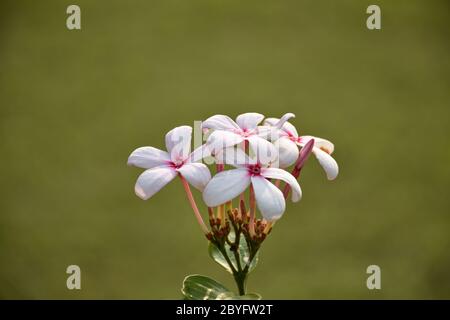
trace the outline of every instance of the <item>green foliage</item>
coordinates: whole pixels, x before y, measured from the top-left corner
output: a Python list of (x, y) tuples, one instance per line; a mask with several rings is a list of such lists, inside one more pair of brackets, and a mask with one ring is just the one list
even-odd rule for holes
[[(258, 262), (259, 258), (258, 252), (254, 258), (250, 263), (250, 252), (247, 244), (242, 235), (240, 238), (238, 251), (239, 255), (239, 259), (242, 270), (249, 264), (248, 272), (251, 272), (256, 266)], [(222, 253), (214, 244), (210, 243), (208, 250), (210, 257), (216, 262), (224, 268), (230, 273), (233, 273), (230, 267)], [(236, 271), (238, 268), (237, 261), (233, 252), (228, 244), (226, 244), (225, 247), (226, 252)], [(234, 242), (234, 233), (230, 233), (230, 240)]]
[(190, 300), (260, 300), (261, 296), (255, 293), (251, 293), (241, 296), (237, 295), (231, 291), (223, 285), (215, 280), (206, 276), (200, 275), (190, 275), (185, 278), (183, 282), (182, 293), (185, 299)]

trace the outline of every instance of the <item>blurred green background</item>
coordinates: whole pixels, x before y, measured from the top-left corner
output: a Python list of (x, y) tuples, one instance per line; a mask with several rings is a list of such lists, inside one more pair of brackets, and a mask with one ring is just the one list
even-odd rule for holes
[[(130, 151), (145, 144), (163, 148), (165, 133), (172, 128), (219, 113), (233, 116), (253, 110), (274, 117), (290, 111), (298, 116), (293, 122), (302, 134), (313, 134), (334, 141), (341, 174), (336, 181), (328, 182), (318, 163), (311, 158), (300, 180), (305, 196), (299, 204), (291, 204), (263, 246), (260, 263), (249, 279), (249, 289), (269, 299), (346, 298), (450, 298), (450, 214), (450, 154), (449, 141), (450, 128), (449, 1), (300, 1), (176, 0), (154, 1), (75, 1), (81, 7), (82, 31), (68, 31), (65, 24), (68, 1), (15, 1), (0, 3), (0, 95), (1, 129), (0, 298), (104, 298), (179, 299), (182, 279), (190, 273), (209, 275), (234, 289), (233, 279), (207, 256), (207, 246), (178, 181), (171, 183), (148, 202), (134, 196), (133, 185), (141, 170), (125, 166)], [(375, 3), (382, 7), (382, 31), (370, 31), (365, 27), (367, 5)], [(366, 287), (366, 267), (374, 263), (382, 267), (382, 290), (369, 291)], [(66, 289), (66, 266), (77, 263), (82, 269), (82, 291)]]

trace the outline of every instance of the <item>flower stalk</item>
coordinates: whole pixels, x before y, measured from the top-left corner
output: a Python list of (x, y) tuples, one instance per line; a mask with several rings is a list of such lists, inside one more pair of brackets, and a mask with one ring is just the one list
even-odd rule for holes
[(209, 230), (204, 222), (200, 212), (197, 206), (194, 198), (191, 191), (188, 183), (184, 177), (180, 174), (179, 176), (183, 185), (184, 189), (186, 193), (190, 204), (194, 212), (196, 218), (202, 230), (206, 235), (209, 234)]

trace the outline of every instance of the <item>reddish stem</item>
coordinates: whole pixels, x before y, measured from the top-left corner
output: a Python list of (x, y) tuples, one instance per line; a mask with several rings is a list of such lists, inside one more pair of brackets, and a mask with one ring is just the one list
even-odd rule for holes
[(203, 220), (203, 219), (196, 204), (195, 200), (193, 196), (189, 185), (185, 178), (180, 174), (179, 176), (181, 180), (186, 193), (191, 206), (193, 210), (197, 220), (204, 233), (208, 235), (209, 231)]
[(254, 225), (255, 227), (255, 218), (256, 204), (254, 191), (252, 185), (250, 185), (250, 212), (249, 231), (251, 236), (254, 236), (255, 234)]

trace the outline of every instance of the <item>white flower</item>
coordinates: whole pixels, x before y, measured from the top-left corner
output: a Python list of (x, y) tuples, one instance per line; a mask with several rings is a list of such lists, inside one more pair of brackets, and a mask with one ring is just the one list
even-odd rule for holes
[(257, 113), (247, 113), (239, 115), (236, 119), (236, 122), (229, 117), (224, 115), (215, 115), (202, 122), (202, 129), (212, 129), (214, 130), (208, 138), (207, 143), (210, 148), (212, 153), (216, 153), (221, 149), (237, 145), (246, 140), (254, 154), (257, 155), (258, 159), (267, 158), (272, 159), (277, 156), (277, 151), (272, 143), (271, 143), (262, 137), (267, 134), (259, 132), (258, 128), (258, 124), (264, 119), (264, 115)]
[(334, 146), (330, 141), (320, 138), (312, 136), (299, 136), (295, 127), (290, 123), (286, 121), (290, 118), (295, 117), (293, 113), (289, 113), (284, 115), (281, 119), (273, 118), (267, 118), (264, 122), (264, 124), (274, 127), (278, 132), (279, 139), (274, 142), (275, 146), (277, 146), (279, 150), (279, 165), (281, 168), (285, 168), (293, 164), (298, 157), (299, 153), (298, 146), (303, 147), (306, 143), (312, 139), (314, 139), (314, 145), (312, 152), (315, 156), (325, 171), (328, 179), (333, 180), (337, 177), (339, 169), (337, 163), (331, 156), (334, 150)]
[(278, 187), (266, 179), (273, 179), (282, 180), (289, 184), (292, 190), (292, 200), (295, 202), (300, 201), (302, 193), (299, 185), (296, 179), (289, 173), (282, 169), (267, 167), (268, 163), (263, 163), (247, 156), (241, 149), (233, 149), (231, 158), (228, 154), (231, 149), (225, 149), (224, 154), (223, 161), (228, 164), (235, 166), (237, 168), (218, 173), (209, 182), (203, 192), (203, 201), (210, 207), (215, 207), (233, 199), (243, 193), (251, 183), (255, 194), (256, 203), (262, 215), (266, 220), (271, 221), (279, 219), (282, 215), (285, 209), (285, 200), (283, 194)]
[(202, 191), (211, 178), (210, 172), (206, 165), (197, 162), (201, 158), (196, 156), (202, 154), (196, 150), (190, 155), (192, 127), (188, 126), (181, 126), (175, 128), (167, 133), (165, 138), (166, 146), (168, 152), (152, 147), (142, 147), (137, 149), (132, 152), (128, 159), (128, 165), (134, 166), (146, 169), (138, 178), (135, 187), (135, 194), (146, 201), (179, 174), (185, 178), (188, 182), (196, 188)]

